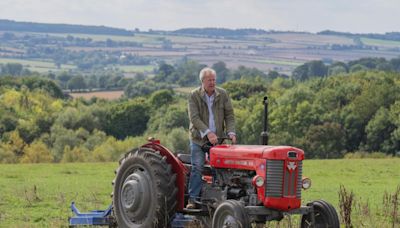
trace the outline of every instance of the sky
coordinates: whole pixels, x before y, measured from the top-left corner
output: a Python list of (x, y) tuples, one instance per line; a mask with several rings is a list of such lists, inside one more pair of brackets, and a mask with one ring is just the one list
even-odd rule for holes
[(141, 31), (154, 30), (176, 30), (182, 28), (203, 28), (207, 27), (236, 29), (243, 28), (251, 28), (269, 30), (317, 32), (327, 30), (356, 33), (373, 33), (400, 32), (400, 0), (110, 0), (106, 1), (102, 0), (0, 0), (0, 19), (6, 19), (18, 21), (91, 25), (100, 25), (133, 30), (138, 27)]

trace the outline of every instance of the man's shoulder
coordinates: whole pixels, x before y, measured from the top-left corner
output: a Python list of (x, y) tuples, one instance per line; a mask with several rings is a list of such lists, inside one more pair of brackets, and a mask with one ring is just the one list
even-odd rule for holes
[(216, 91), (217, 91), (221, 93), (227, 93), (226, 90), (220, 87), (215, 87)]
[(216, 91), (219, 95), (228, 96), (228, 94), (226, 90), (220, 87), (216, 87), (215, 89)]
[(196, 88), (191, 90), (190, 92), (191, 94), (195, 93), (199, 93), (201, 91), (201, 87), (196, 87)]

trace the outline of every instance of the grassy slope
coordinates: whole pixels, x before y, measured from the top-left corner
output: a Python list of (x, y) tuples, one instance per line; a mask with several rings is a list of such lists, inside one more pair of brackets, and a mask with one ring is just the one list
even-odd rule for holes
[[(71, 214), (69, 207), (71, 201), (75, 201), (82, 212), (92, 209), (105, 209), (111, 202), (110, 194), (112, 190), (111, 182), (114, 177), (113, 170), (117, 167), (117, 163), (90, 163), (82, 164), (77, 163), (73, 164), (35, 164), (13, 165), (0, 165), (0, 227), (58, 227), (67, 225), (67, 219)], [(338, 206), (338, 191), (341, 183), (364, 201), (368, 200), (372, 210), (376, 211), (382, 208), (381, 203), (384, 191), (394, 193), (396, 186), (400, 184), (400, 159), (383, 159), (375, 160), (365, 159), (363, 160), (309, 160), (304, 162), (304, 175), (309, 177), (314, 181), (311, 189), (303, 193), (303, 201), (307, 202), (311, 200), (324, 198), (336, 207)], [(34, 189), (36, 185), (36, 194)]]

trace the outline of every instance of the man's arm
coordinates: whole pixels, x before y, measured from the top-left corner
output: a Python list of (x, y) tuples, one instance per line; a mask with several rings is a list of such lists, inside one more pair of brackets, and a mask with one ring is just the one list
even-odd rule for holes
[(235, 133), (235, 123), (234, 110), (231, 101), (231, 99), (227, 93), (226, 95), (226, 99), (224, 107), (224, 119), (226, 126), (226, 132), (231, 133)]

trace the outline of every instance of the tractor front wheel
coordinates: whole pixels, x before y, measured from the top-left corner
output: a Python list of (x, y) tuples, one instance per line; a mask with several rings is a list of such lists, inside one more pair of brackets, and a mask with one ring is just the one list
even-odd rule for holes
[(233, 200), (227, 200), (219, 205), (216, 210), (213, 216), (212, 225), (212, 227), (231, 228), (249, 228), (250, 226), (249, 218), (243, 205), (237, 201)]
[(307, 214), (302, 216), (301, 224), (301, 228), (317, 227), (330, 228), (338, 228), (341, 226), (340, 225), (337, 213), (334, 207), (329, 203), (323, 200), (316, 200), (307, 205), (312, 205), (314, 210), (314, 213), (313, 213), (315, 221), (315, 226), (312, 225), (312, 214)]
[(162, 156), (157, 152), (149, 148), (141, 148), (128, 154), (120, 161), (120, 165), (116, 172), (116, 179), (114, 180), (113, 203), (113, 211), (119, 227), (133, 227), (137, 228), (154, 227), (168, 227), (173, 215), (175, 214), (177, 189), (175, 185), (176, 175), (172, 172), (171, 167), (167, 162), (165, 157)]

